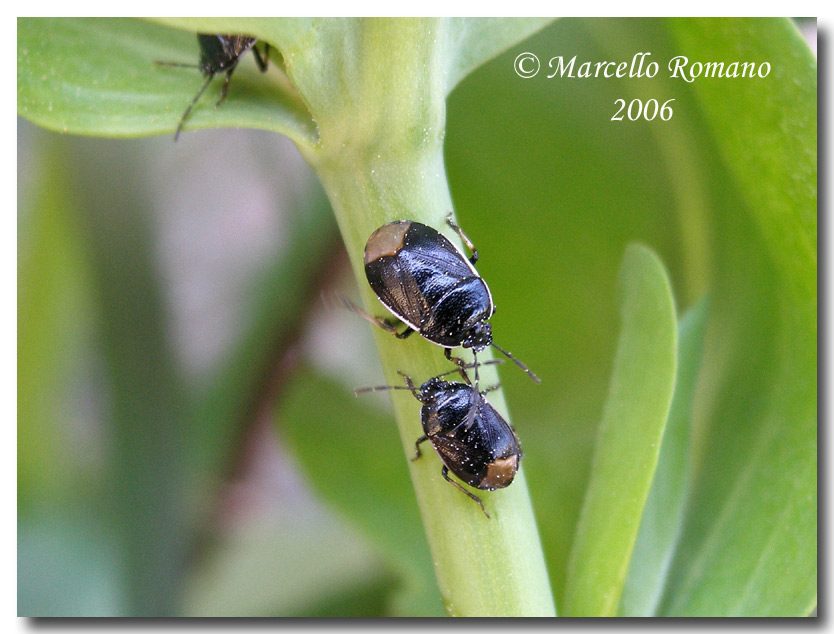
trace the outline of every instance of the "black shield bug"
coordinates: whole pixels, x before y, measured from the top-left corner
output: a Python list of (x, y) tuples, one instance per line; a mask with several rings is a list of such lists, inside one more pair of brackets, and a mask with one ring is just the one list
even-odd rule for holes
[(393, 322), (371, 316), (354, 307), (363, 317), (403, 339), (415, 331), (428, 340), (445, 348), (446, 357), (452, 360), (451, 349), (459, 346), (472, 349), (476, 354), (491, 345), (512, 360), (537, 382), (539, 378), (520, 361), (493, 342), (490, 319), (495, 310), (489, 288), (474, 267), (478, 257), (477, 251), (449, 214), (446, 221), (458, 234), (473, 254), (467, 259), (453, 243), (435, 229), (415, 221), (403, 220), (389, 223), (376, 230), (367, 241), (364, 253), (364, 264), (367, 280), (381, 302), (390, 312), (408, 327), (400, 333)]
[(496, 387), (481, 391), (469, 383), (449, 382), (442, 379), (443, 375), (430, 378), (417, 389), (410, 377), (401, 372), (406, 386), (381, 386), (355, 389), (355, 394), (384, 390), (409, 390), (421, 404), (421, 421), (424, 435), (417, 440), (415, 460), (421, 456), (420, 444), (428, 439), (444, 464), (441, 471), (444, 478), (473, 500), (478, 503), (486, 516), (490, 517), (481, 499), (450, 478), (449, 470), (462, 481), (478, 489), (491, 491), (509, 486), (517, 473), (522, 454), (519, 441), (513, 429), (483, 396)]
[(174, 139), (177, 140), (191, 111), (216, 74), (225, 72), (225, 78), (221, 91), (221, 95), (216, 105), (219, 106), (226, 98), (231, 77), (243, 54), (251, 49), (259, 68), (263, 73), (267, 70), (269, 55), (269, 45), (266, 43), (263, 56), (256, 46), (256, 38), (238, 35), (206, 34), (201, 33), (197, 35), (200, 48), (200, 60), (198, 65), (163, 61), (156, 61), (160, 65), (193, 68), (199, 69), (206, 78), (205, 82), (185, 110), (178, 125)]

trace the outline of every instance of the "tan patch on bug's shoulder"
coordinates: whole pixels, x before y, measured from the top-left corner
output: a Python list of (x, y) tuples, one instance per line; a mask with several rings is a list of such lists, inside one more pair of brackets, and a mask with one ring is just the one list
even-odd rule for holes
[(487, 473), (482, 482), (480, 488), (489, 489), (495, 489), (507, 487), (512, 481), (518, 469), (518, 455), (513, 455), (506, 458), (496, 460), (487, 466)]
[(404, 237), (406, 233), (411, 226), (411, 221), (397, 221), (382, 226), (373, 233), (368, 240), (365, 248), (364, 259), (365, 264), (372, 262), (384, 256), (394, 256), (404, 247)]

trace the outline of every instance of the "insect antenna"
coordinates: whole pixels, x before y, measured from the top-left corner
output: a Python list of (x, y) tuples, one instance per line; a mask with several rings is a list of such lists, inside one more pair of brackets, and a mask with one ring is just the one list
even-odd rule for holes
[[(400, 371), (397, 372), (404, 377), (407, 384), (406, 386), (398, 385), (384, 385), (355, 388), (354, 391), (355, 396), (364, 393), (392, 390), (406, 390), (411, 391), (416, 397), (419, 393), (419, 389), (414, 385), (409, 376)], [(504, 359), (493, 359), (479, 364), (475, 363), (462, 366), (467, 369), (475, 368), (476, 372), (476, 381), (477, 379), (477, 365), (496, 365), (504, 363)], [(436, 375), (432, 378), (439, 378), (451, 374), (459, 372), (459, 368), (458, 368)]]
[(405, 386), (389, 385), (381, 385), (379, 386), (375, 386), (355, 388), (354, 391), (355, 396), (364, 393), (383, 391), (390, 390), (406, 390), (411, 391), (413, 389)]
[(509, 352), (503, 349), (494, 343), (494, 342), (489, 345), (491, 345), (504, 355), (511, 360), (530, 376), (530, 378), (536, 382), (536, 383), (540, 383), (541, 381), (536, 374), (531, 371), (527, 366)]
[[(478, 367), (484, 365), (498, 365), (506, 362), (502, 359), (492, 359), (478, 364), (477, 360), (470, 364), (463, 364), (457, 368), (448, 371), (435, 376), (434, 378), (436, 378), (459, 372), (463, 369), (475, 369), (475, 382), (476, 388), (478, 383)], [(465, 377), (468, 384), (468, 377)]]
[(200, 66), (197, 64), (191, 64), (167, 61), (156, 60), (153, 62), (157, 65), (173, 67), (177, 67), (186, 68), (196, 69), (200, 70)]
[(391, 390), (410, 390), (417, 400), (421, 400), (419, 390), (413, 383), (410, 377), (398, 369), (398, 372), (404, 379), (406, 386), (387, 385), (357, 388), (354, 391), (355, 397), (362, 393)]

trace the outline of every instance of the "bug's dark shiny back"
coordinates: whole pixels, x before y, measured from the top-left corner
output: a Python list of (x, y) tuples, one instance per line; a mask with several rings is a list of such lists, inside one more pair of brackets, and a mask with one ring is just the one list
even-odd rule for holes
[(472, 386), (459, 383), (444, 383), (433, 398), (424, 403), (421, 413), (423, 429), (443, 462), (457, 477), (474, 487), (485, 490), (492, 490), (509, 486), (516, 472), (522, 454), (518, 439), (511, 427), (500, 415)]
[(476, 324), (483, 322), (492, 315), (492, 303), (488, 288), (464, 257), (445, 236), (428, 226), (413, 221), (399, 221), (382, 226), (369, 238), (365, 252), (365, 269), (368, 282), (382, 303), (396, 316), (414, 328), (423, 336), (433, 342), (446, 347), (456, 347), (462, 344), (469, 330)]
[(484, 322), (491, 316), (492, 306), (486, 286), (480, 277), (471, 277), (458, 283), (444, 294), (421, 325), (424, 336), (442, 345), (454, 347), (462, 343), (466, 344), (466, 339), (475, 326)]

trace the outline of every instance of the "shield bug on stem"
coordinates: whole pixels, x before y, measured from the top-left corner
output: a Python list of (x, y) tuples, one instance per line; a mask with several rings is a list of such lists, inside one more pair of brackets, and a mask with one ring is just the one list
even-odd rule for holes
[[(513, 429), (484, 397), (494, 386), (481, 391), (470, 383), (451, 382), (441, 379), (446, 374), (459, 371), (455, 369), (427, 380), (417, 389), (410, 377), (401, 372), (406, 386), (380, 386), (356, 389), (354, 394), (385, 390), (409, 390), (421, 404), (421, 421), (424, 435), (417, 440), (415, 460), (421, 457), (420, 444), (428, 440), (436, 451), (443, 464), (441, 472), (444, 478), (478, 504), (485, 515), (490, 518), (481, 499), (450, 478), (449, 471), (467, 484), (481, 490), (491, 491), (509, 486), (517, 472), (522, 453), (519, 441)], [(484, 365), (503, 361), (499, 359), (484, 363)]]
[(373, 317), (353, 306), (354, 310), (373, 323), (389, 331), (399, 338), (406, 338), (415, 331), (428, 340), (445, 348), (445, 356), (461, 365), (464, 361), (451, 358), (451, 349), (458, 347), (471, 348), (475, 354), (490, 345), (512, 360), (536, 382), (541, 381), (526, 365), (493, 342), (490, 319), (495, 309), (489, 288), (474, 267), (478, 257), (477, 251), (449, 213), (447, 220), (473, 254), (468, 258), (450, 241), (435, 229), (415, 221), (401, 220), (383, 225), (368, 238), (364, 253), (364, 266), (367, 280), (380, 301), (393, 315), (407, 326), (401, 333), (390, 320)]
[(190, 113), (216, 74), (225, 72), (225, 78), (221, 91), (221, 95), (216, 105), (219, 106), (226, 98), (231, 77), (239, 62), (242, 55), (251, 48), (259, 69), (263, 72), (267, 71), (269, 56), (269, 43), (265, 45), (263, 55), (256, 47), (256, 38), (238, 35), (207, 34), (197, 33), (200, 50), (200, 60), (198, 65), (164, 61), (155, 61), (159, 65), (199, 69), (206, 79), (203, 85), (189, 104), (183, 114), (176, 130), (174, 140), (177, 140)]

